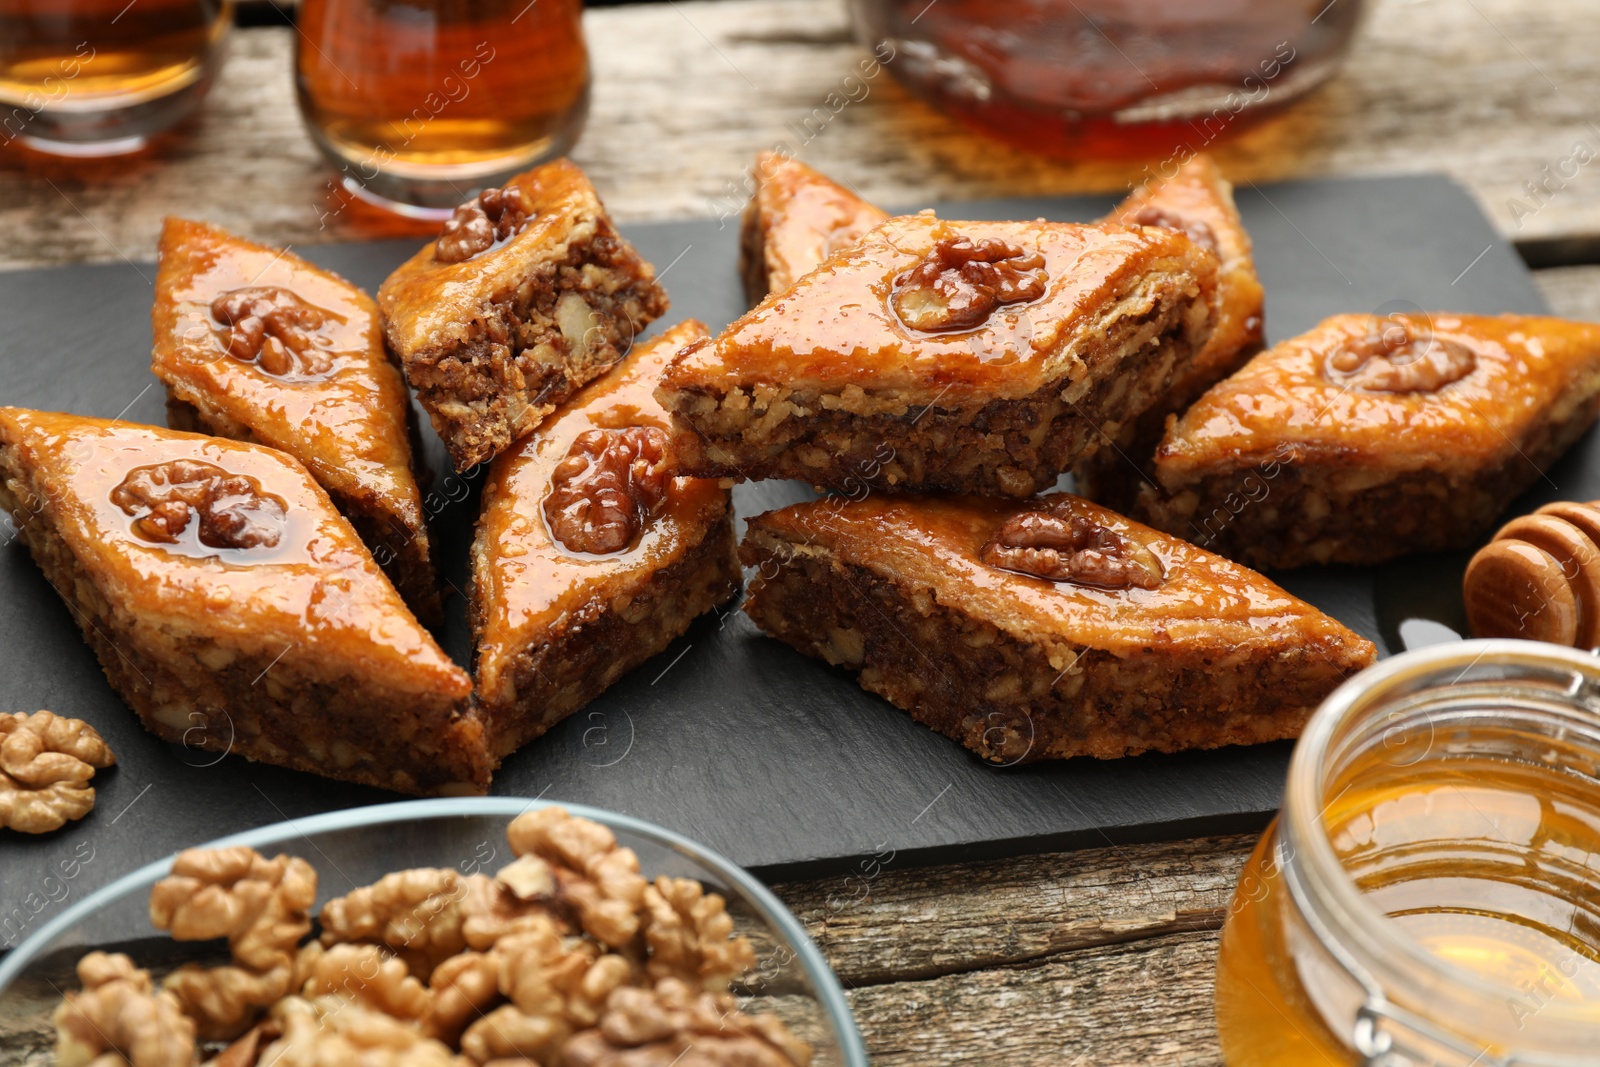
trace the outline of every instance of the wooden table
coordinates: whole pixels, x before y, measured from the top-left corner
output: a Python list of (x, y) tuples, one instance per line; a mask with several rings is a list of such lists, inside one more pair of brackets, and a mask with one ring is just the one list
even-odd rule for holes
[[(877, 1064), (1218, 1064), (1210, 987), (1218, 930), (1251, 839), (1233, 837), (1114, 847), (965, 867), (884, 871), (872, 880), (833, 880), (776, 887), (823, 947), (845, 984)], [(595, 10), (587, 18), (597, 81), (589, 129), (575, 155), (623, 220), (715, 215), (738, 209), (740, 180), (756, 151), (783, 143), (877, 202), (1120, 189), (1134, 176), (1134, 166), (1047, 163), (968, 134), (879, 75), (865, 98), (834, 113), (803, 148), (793, 128), (822, 105), (864, 54), (851, 40), (841, 0), (685, 0), (668, 4)], [(1563, 182), (1547, 178), (1579, 145), (1600, 156), (1600, 0), (1379, 0), (1342, 75), (1299, 107), (1219, 150), (1219, 161), (1236, 181), (1444, 170), (1463, 183), (1525, 255), (1558, 314), (1600, 320), (1600, 157)], [(336, 196), (295, 112), (290, 73), (292, 28), (241, 29), (218, 86), (198, 119), (140, 158), (85, 166), (0, 151), (0, 268), (152, 257), (161, 215), (172, 211), (209, 219), (259, 240), (296, 245), (409, 232), (415, 229)]]

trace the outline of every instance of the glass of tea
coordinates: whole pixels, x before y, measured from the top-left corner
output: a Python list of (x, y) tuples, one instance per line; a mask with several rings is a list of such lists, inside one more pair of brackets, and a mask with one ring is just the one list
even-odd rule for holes
[(313, 138), (353, 195), (413, 217), (446, 218), (462, 200), (535, 164), (566, 153), (576, 141), (587, 114), (590, 74), (582, 26), (582, 0), (302, 0), (299, 6), (296, 63), (298, 100)]
[(1150, 157), (1187, 147), (1191, 154), (1279, 110), (1327, 78), (1349, 46), (1365, 0), (852, 0), (858, 35), (910, 90), (964, 123), (1029, 150), (1069, 159)]
[(1223, 931), (1216, 983), (1216, 1023), (1228, 1067), (1550, 1067), (1600, 1063), (1600, 656), (1543, 643), (1501, 640), (1451, 643), (1397, 656), (1349, 680), (1315, 712), (1293, 754), (1282, 810), (1245, 865)]
[(220, 65), (224, 40), (232, 22), (234, 0), (0, 0), (0, 146), (17, 141), (40, 151), (73, 156), (111, 155), (139, 149), (150, 136), (188, 116), (208, 89)]

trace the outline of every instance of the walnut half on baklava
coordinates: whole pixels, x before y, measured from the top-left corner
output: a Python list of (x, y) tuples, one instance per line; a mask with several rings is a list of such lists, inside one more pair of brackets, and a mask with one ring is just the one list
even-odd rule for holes
[(809, 655), (858, 673), (859, 683), (990, 761), (1012, 763), (1085, 755), (1102, 758), (1259, 742), (1296, 736), (1315, 706), (1351, 673), (1373, 662), (1375, 646), (1256, 573), (1068, 494), (1050, 494), (1027, 501), (875, 494), (859, 501), (832, 496), (752, 518), (740, 551), (745, 564), (758, 569), (743, 607), (761, 629)]
[(696, 475), (797, 479), (834, 488), (856, 485), (1026, 495), (1054, 483), (1058, 474), (1153, 405), (1209, 337), (1217, 261), (1180, 232), (1148, 228), (1025, 222), (951, 222), (926, 213), (889, 220), (738, 320), (716, 339), (687, 350), (668, 367), (657, 395), (674, 416), (683, 468)]
[(601, 379), (587, 386), (492, 466), (473, 547), (472, 621), (475, 635), (478, 700), (497, 757), (507, 755), (598, 695), (617, 679), (666, 647), (699, 616), (734, 595), (739, 583), (729, 490), (715, 481), (677, 476), (668, 431), (670, 419), (651, 396), (664, 364), (687, 344), (707, 336), (704, 326), (690, 319), (641, 346)]
[(457, 210), (440, 235), (387, 278), (376, 295), (388, 341), (459, 471), (489, 460), (533, 428), (555, 407), (626, 353), (635, 336), (666, 310), (668, 302), (651, 265), (618, 233), (582, 170), (560, 159), (517, 176), (500, 189), (487, 189)]
[(294, 459), (268, 447), (120, 422), (0, 407), (0, 499), (45, 576), (64, 598), (113, 687), (158, 737), (334, 778), (417, 794), (485, 792), (492, 767), (481, 723), (468, 704), (472, 683), (418, 623), (328, 496)]
[(1136, 513), (1158, 527), (1257, 568), (1288, 568), (1317, 563), (1372, 564), (1410, 553), (1470, 547), (1488, 533), (1503, 510), (1586, 431), (1600, 411), (1600, 326), (1544, 317), (1441, 315), (1341, 315), (1263, 353), (1208, 393), (1171, 425), (1154, 461), (1158, 487), (1144, 486)]

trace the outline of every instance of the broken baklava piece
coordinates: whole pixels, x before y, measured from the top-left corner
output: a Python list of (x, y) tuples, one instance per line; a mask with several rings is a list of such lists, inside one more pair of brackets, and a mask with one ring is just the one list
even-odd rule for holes
[(204, 223), (168, 217), (162, 230), (153, 311), (153, 371), (167, 386), (170, 427), (257, 442), (291, 454), (311, 472), (359, 534), (416, 613), (430, 623), (439, 621), (441, 608), (420, 492), (412, 471), (409, 398), (399, 370), (386, 354), (373, 300), (349, 282), (288, 252), (249, 242)]
[(647, 343), (552, 414), (542, 426), (497, 460), (484, 487), (482, 512), (473, 549), (472, 621), (476, 638), (478, 699), (496, 756), (503, 757), (587, 703), (628, 671), (667, 647), (694, 619), (732, 596), (739, 584), (729, 491), (715, 481), (676, 476), (668, 429), (671, 420), (651, 396), (664, 364), (687, 345), (706, 336), (705, 327), (691, 319)]
[(1155, 404), (1210, 337), (1217, 260), (1181, 233), (1164, 229), (1023, 222), (950, 222), (925, 214), (891, 219), (734, 323), (721, 336), (688, 349), (667, 368), (658, 396), (674, 416), (680, 461), (689, 473), (750, 479), (791, 478), (838, 489), (861, 485), (901, 489), (946, 489), (1023, 496), (1050, 485), (1073, 461)]
[(1141, 518), (1195, 543), (1259, 568), (1286, 568), (1315, 563), (1372, 564), (1415, 552), (1468, 548), (1488, 534), (1503, 510), (1586, 431), (1600, 411), (1600, 326), (1542, 317), (1441, 315), (1336, 315), (1308, 333), (1273, 347), (1208, 393), (1171, 426), (1156, 455), (1157, 487), (1145, 486), (1138, 505)]
[(1074, 469), (1078, 493), (1118, 510), (1129, 510), (1141, 486), (1153, 480), (1153, 457), (1169, 415), (1182, 412), (1213, 385), (1236, 370), (1262, 349), (1264, 291), (1256, 272), (1250, 237), (1244, 228), (1233, 199), (1232, 188), (1209, 157), (1201, 153), (1187, 162), (1169, 179), (1155, 180), (1135, 192), (1108, 215), (1106, 221), (1179, 230), (1219, 258), (1214, 328), (1204, 346), (1172, 381), (1157, 403), (1136, 419), (1123, 423), (1115, 439), (1079, 462)]
[(857, 673), (861, 684), (992, 762), (1012, 763), (1085, 755), (1103, 758), (1268, 741), (1296, 736), (1314, 707), (1351, 673), (1373, 662), (1375, 646), (1256, 573), (1071, 495), (1050, 494), (1024, 502), (960, 497), (901, 498), (879, 493), (856, 502), (833, 496), (752, 518), (740, 553), (745, 565), (758, 569), (743, 607), (761, 629), (801, 651)]
[(842, 248), (848, 247), (888, 218), (887, 214), (804, 163), (776, 152), (766, 152), (758, 156), (753, 175), (755, 190), (743, 215), (739, 266), (749, 302), (754, 305), (771, 292), (781, 292)]
[(113, 687), (158, 737), (334, 778), (412, 793), (483, 793), (492, 767), (481, 722), (468, 705), (472, 683), (419, 624), (325, 492), (291, 456), (261, 446), (119, 422), (0, 407), (0, 499), (47, 579), (65, 599)]
[(532, 429), (558, 405), (625, 355), (635, 336), (666, 310), (668, 302), (651, 266), (617, 233), (592, 186), (579, 168), (562, 159), (518, 175), (502, 189), (487, 189), (458, 209), (437, 240), (426, 246), (385, 280), (377, 298), (387, 339), (459, 471), (488, 461)]

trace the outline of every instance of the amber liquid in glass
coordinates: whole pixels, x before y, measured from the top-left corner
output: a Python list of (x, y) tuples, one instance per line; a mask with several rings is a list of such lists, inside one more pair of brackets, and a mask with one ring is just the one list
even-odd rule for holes
[(1360, 11), (1356, 0), (1032, 0), (853, 0), (859, 19), (873, 42), (889, 38), (897, 53), (887, 66), (906, 84), (957, 119), (1029, 149), (1068, 158), (1140, 156), (1184, 145), (1197, 152), (1217, 138), (1235, 133), (1307, 90), (1347, 47)]
[[(1519, 992), (1505, 1005), (1515, 1021), (1532, 1020), (1545, 1005), (1558, 1002), (1592, 1012), (1600, 1028), (1600, 793), (1590, 781), (1511, 761), (1455, 757), (1422, 770), (1383, 762), (1382, 751), (1344, 775), (1347, 786), (1323, 816), (1331, 840), (1347, 872), (1376, 905), (1429, 952), (1467, 972)], [(1286, 892), (1272, 858), (1270, 831), (1247, 863), (1224, 931), (1217, 973), (1216, 1020), (1229, 1067), (1291, 1067), (1356, 1064), (1347, 1032), (1334, 1035), (1295, 980), (1290, 948), (1284, 943), (1276, 913)], [(1515, 1050), (1489, 1049), (1498, 1056)]]
[(0, 143), (19, 135), (52, 136), (48, 128), (61, 115), (67, 139), (93, 140), (150, 133), (188, 109), (147, 107), (123, 120), (96, 121), (96, 116), (132, 109), (180, 96), (209, 76), (222, 38), (231, 22), (232, 0), (54, 0), (0, 0), (0, 134)]
[(485, 179), (565, 151), (576, 137), (587, 102), (589, 71), (581, 24), (581, 0), (418, 0), (409, 3), (380, 0), (303, 0), (299, 9), (298, 88), (303, 115), (322, 146), (353, 181), (382, 191), (384, 176), (423, 182), (460, 182), (460, 192), (446, 192), (443, 203), (453, 207)]

